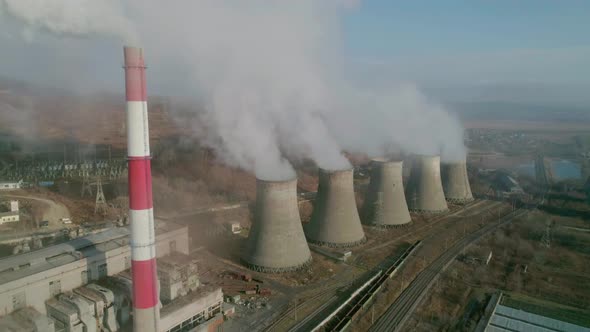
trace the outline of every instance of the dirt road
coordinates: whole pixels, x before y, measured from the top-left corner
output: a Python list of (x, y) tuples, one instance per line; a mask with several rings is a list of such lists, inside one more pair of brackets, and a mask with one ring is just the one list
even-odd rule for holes
[(16, 195), (8, 194), (3, 197), (26, 199), (29, 200), (33, 200), (41, 203), (45, 207), (42, 213), (42, 218), (38, 221), (45, 220), (49, 221), (49, 228), (60, 228), (64, 226), (60, 220), (62, 218), (70, 218), (70, 213), (67, 207), (61, 203), (46, 199), (33, 196), (25, 195)]

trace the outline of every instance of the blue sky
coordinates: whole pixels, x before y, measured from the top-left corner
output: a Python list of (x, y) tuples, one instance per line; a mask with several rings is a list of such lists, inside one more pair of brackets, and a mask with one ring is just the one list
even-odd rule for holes
[(590, 1), (584, 0), (447, 0), (443, 1), (433, 0), (428, 1), (422, 0), (401, 1), (391, 0), (365, 0), (356, 10), (347, 15), (344, 23), (346, 46), (351, 55), (371, 57), (386, 57), (405, 55), (421, 55), (437, 53), (484, 52), (525, 48), (542, 49), (567, 48), (590, 45)]
[(571, 101), (577, 103), (588, 103), (587, 91), (590, 87), (590, 0), (461, 0), (432, 1), (420, 0), (405, 1), (385, 0), (365, 0), (355, 10), (348, 13), (343, 22), (343, 39), (345, 52), (356, 66), (359, 73), (374, 81), (375, 77), (388, 76), (395, 80), (416, 82), (421, 87), (430, 88), (442, 98), (454, 100), (461, 99), (464, 92), (475, 98), (535, 101)]
[[(388, 81), (413, 82), (437, 98), (450, 100), (477, 99), (511, 101), (563, 101), (590, 104), (590, 0), (355, 0), (359, 3), (355, 8), (343, 11), (341, 30), (343, 53), (346, 57), (347, 73), (359, 77), (364, 84), (382, 84)], [(18, 36), (21, 29), (2, 21), (0, 17), (0, 51), (3, 59), (0, 63), (0, 75), (71, 87), (81, 86), (77, 81), (94, 82), (100, 89), (118, 89), (113, 83), (120, 75), (119, 62), (120, 46), (117, 42), (102, 40), (83, 41), (61, 40), (39, 34), (34, 43), (25, 43)], [(180, 81), (183, 72), (174, 72), (173, 81)], [(161, 76), (157, 82), (163, 85), (169, 84), (165, 77)], [(43, 66), (31, 71), (31, 63)], [(101, 70), (85, 65), (94, 62)], [(73, 70), (80, 75), (70, 75)], [(166, 67), (168, 74), (173, 70)]]

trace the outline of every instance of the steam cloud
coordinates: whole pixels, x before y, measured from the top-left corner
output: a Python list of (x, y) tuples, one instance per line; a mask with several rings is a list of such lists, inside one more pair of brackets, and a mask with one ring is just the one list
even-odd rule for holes
[(138, 39), (132, 23), (124, 15), (124, 8), (120, 1), (114, 0), (60, 0), (56, 1), (36, 0), (0, 0), (0, 15), (3, 11), (26, 24), (27, 29), (23, 30), (25, 37), (29, 40), (33, 39), (33, 33), (37, 30), (45, 30), (55, 34), (82, 37), (92, 35), (115, 36), (128, 43), (137, 43)]
[(341, 94), (341, 108), (346, 116), (338, 118), (331, 118), (326, 121), (344, 149), (366, 153), (370, 156), (377, 156), (387, 151), (397, 151), (427, 155), (441, 155), (442, 160), (449, 161), (463, 160), (466, 155), (466, 149), (463, 142), (463, 129), (458, 119), (451, 115), (441, 106), (429, 100), (412, 84), (405, 84), (397, 83), (378, 89), (366, 90), (361, 87), (351, 88), (345, 88)]
[[(351, 167), (341, 152), (343, 148), (352, 152), (365, 152), (372, 156), (383, 154), (385, 147), (393, 146), (406, 152), (426, 154), (442, 154), (445, 159), (462, 159), (465, 154), (460, 123), (440, 107), (430, 102), (413, 85), (400, 85), (379, 89), (356, 88), (341, 79), (345, 60), (340, 51), (340, 19), (344, 11), (362, 4), (354, 0), (299, 0), (272, 2), (261, 0), (240, 1), (222, 0), (177, 1), (173, 4), (132, 0), (123, 5), (121, 1), (29, 0), (0, 0), (6, 12), (35, 29), (42, 29), (57, 34), (80, 36), (99, 34), (119, 37), (127, 42), (136, 40), (134, 31), (139, 31), (152, 68), (161, 68), (156, 79), (170, 82), (171, 91), (190, 91), (201, 106), (194, 132), (204, 143), (214, 148), (225, 161), (251, 171), (263, 179), (276, 180), (294, 177), (294, 170), (284, 156), (313, 159), (321, 168), (340, 169)], [(167, 72), (174, 72), (174, 66), (180, 66), (186, 78), (182, 83), (184, 90), (175, 85), (176, 78), (165, 78)]]

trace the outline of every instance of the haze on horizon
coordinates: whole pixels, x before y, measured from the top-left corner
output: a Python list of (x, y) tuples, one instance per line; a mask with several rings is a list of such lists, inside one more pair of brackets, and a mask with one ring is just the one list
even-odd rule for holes
[[(209, 0), (176, 2), (174, 6), (136, 1), (74, 2), (63, 0), (40, 7), (38, 0), (2, 0), (2, 38), (8, 48), (5, 75), (58, 88), (87, 93), (123, 91), (119, 65), (121, 43), (139, 44), (146, 49), (151, 66), (148, 88), (151, 95), (189, 96), (202, 106), (193, 132), (201, 141), (215, 149), (226, 162), (272, 178), (289, 178), (294, 172), (284, 157), (309, 158), (320, 167), (339, 170), (350, 166), (342, 151), (366, 153), (370, 156), (382, 155), (390, 145), (406, 153), (439, 154), (446, 160), (465, 159), (462, 123), (447, 110), (454, 101), (531, 101), (544, 103), (554, 95), (572, 104), (584, 102), (585, 95), (571, 97), (587, 78), (573, 77), (580, 71), (572, 70), (585, 53), (582, 38), (554, 36), (555, 42), (521, 44), (512, 37), (500, 39), (500, 35), (522, 36), (546, 31), (540, 27), (553, 17), (548, 12), (530, 9), (528, 23), (539, 25), (537, 30), (521, 23), (522, 3), (517, 6), (507, 2), (423, 6), (373, 1), (330, 0), (320, 3), (309, 0), (269, 4), (262, 1)], [(490, 13), (505, 15), (501, 25)], [(567, 85), (569, 94), (558, 93)], [(475, 28), (465, 30), (461, 24)], [(552, 9), (548, 2), (544, 10)]]
[[(369, 1), (348, 1), (355, 7), (344, 14), (342, 39), (346, 54), (346, 65), (352, 69), (351, 74), (370, 83), (376, 81), (413, 81), (429, 94), (444, 101), (496, 101), (590, 105), (590, 36), (589, 3), (585, 1), (558, 2), (549, 0), (501, 1), (490, 2), (461, 0), (448, 2), (426, 1), (411, 2), (401, 1), (373, 0)], [(0, 72), (2, 77), (89, 93), (98, 91), (118, 92), (121, 88), (119, 54), (120, 43), (114, 39), (61, 39), (47, 33), (24, 30), (12, 19), (0, 15), (0, 45), (3, 45)], [(150, 87), (154, 94), (175, 94), (180, 92), (188, 79), (180, 68), (165, 68), (167, 72), (174, 71), (175, 82), (151, 80)], [(99, 72), (88, 66), (89, 61), (102, 68)], [(47, 64), (32, 71), (30, 63)], [(152, 75), (158, 75), (157, 68), (152, 68)]]

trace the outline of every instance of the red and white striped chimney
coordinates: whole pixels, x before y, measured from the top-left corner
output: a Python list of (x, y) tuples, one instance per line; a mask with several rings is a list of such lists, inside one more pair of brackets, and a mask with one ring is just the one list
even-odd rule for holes
[(128, 170), (129, 196), (129, 215), (131, 226), (132, 273), (134, 318), (134, 331), (158, 331), (159, 315), (159, 298), (157, 280), (154, 219), (153, 214), (152, 185), (150, 159), (149, 134), (146, 91), (145, 66), (142, 48), (124, 47), (127, 112)]

